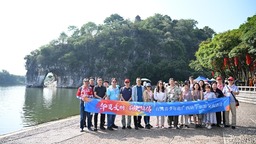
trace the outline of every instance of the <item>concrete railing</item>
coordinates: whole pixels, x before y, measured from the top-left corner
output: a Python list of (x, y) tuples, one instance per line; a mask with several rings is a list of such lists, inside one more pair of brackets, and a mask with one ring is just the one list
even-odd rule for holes
[(238, 86), (239, 88), (239, 95), (236, 96), (239, 101), (247, 103), (256, 104), (256, 87), (244, 86)]

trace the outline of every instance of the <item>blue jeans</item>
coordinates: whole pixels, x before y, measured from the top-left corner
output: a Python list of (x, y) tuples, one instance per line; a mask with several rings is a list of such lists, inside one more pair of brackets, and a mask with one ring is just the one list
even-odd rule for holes
[(86, 124), (85, 122), (86, 120), (87, 115), (85, 111), (84, 110), (84, 101), (80, 100), (80, 128), (83, 129)]
[(91, 128), (92, 122), (92, 116), (90, 112), (88, 112), (84, 111), (84, 103), (81, 99), (80, 101), (80, 128), (83, 129), (84, 129), (84, 128), (86, 124), (86, 117), (87, 119), (87, 125), (88, 123), (87, 127), (90, 128)]
[(150, 124), (150, 116), (144, 116), (144, 120), (145, 124), (146, 125)]
[(114, 120), (115, 122), (116, 115), (112, 114), (108, 114), (107, 117), (107, 127), (109, 128), (113, 126), (114, 124)]

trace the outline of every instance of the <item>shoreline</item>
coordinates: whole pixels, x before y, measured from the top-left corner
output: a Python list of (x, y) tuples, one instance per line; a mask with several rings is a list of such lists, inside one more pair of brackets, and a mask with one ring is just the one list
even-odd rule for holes
[(79, 115), (74, 115), (76, 116), (71, 116), (66, 118), (55, 120), (47, 122), (32, 126), (26, 127), (25, 127), (20, 130), (15, 131), (4, 134), (2, 134), (0, 135), (0, 139), (6, 137), (22, 133), (32, 130), (33, 130), (44, 127), (54, 124), (63, 122), (76, 119), (79, 119)]
[[(190, 128), (183, 128), (179, 130), (172, 128), (168, 128), (167, 122), (165, 122), (165, 128), (158, 128), (146, 129), (144, 128), (137, 130), (134, 129), (133, 120), (132, 121), (132, 129), (122, 129), (121, 119), (121, 115), (117, 115), (115, 123), (119, 128), (112, 131), (107, 130), (89, 131), (85, 128), (85, 132), (80, 132), (79, 123), (80, 119), (80, 115), (72, 116), (67, 118), (49, 122), (30, 127), (22, 130), (6, 134), (0, 136), (0, 143), (13, 144), (11, 143), (27, 144), (44, 143), (49, 144), (53, 143), (70, 144), (85, 143), (110, 144), (114, 144), (125, 143), (123, 144), (139, 143), (154, 144), (159, 143), (163, 144), (168, 143), (191, 143), (189, 144), (196, 143), (215, 143), (219, 144), (240, 143), (256, 143), (256, 111), (251, 108), (256, 106), (254, 104), (240, 103), (240, 105), (237, 109), (237, 128), (234, 130), (230, 128), (222, 128), (214, 127), (210, 130), (203, 128), (195, 128), (194, 124), (189, 124)], [(156, 116), (152, 116), (150, 121), (151, 125), (155, 126), (156, 122)], [(143, 117), (142, 119), (142, 125), (144, 125)], [(164, 121), (167, 121), (166, 116)]]

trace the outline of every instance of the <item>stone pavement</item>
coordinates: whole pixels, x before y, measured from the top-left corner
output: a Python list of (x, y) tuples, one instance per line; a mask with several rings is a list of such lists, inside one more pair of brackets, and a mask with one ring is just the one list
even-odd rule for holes
[[(192, 144), (193, 143), (214, 143), (218, 144), (241, 143), (256, 143), (256, 105), (251, 104), (241, 103), (239, 108), (237, 110), (237, 129), (234, 130), (230, 128), (221, 128), (213, 127), (213, 129), (209, 130), (205, 128), (195, 129), (192, 124), (190, 128), (182, 129), (180, 130), (164, 128), (142, 129), (137, 130), (133, 129), (130, 130), (126, 129), (125, 130), (121, 129), (121, 125), (120, 116), (117, 116), (116, 123), (120, 129), (113, 131), (104, 130), (106, 131), (91, 132), (87, 131), (81, 133), (79, 127), (79, 116), (76, 116), (62, 120), (47, 123), (36, 126), (17, 132), (5, 135), (0, 136), (0, 143), (12, 144), (30, 144), (43, 143), (50, 144), (52, 143), (75, 144), (79, 143), (80, 144), (84, 143), (89, 144), (117, 144), (121, 143), (128, 144), (140, 144), (138, 143), (147, 144), (162, 144), (177, 143), (181, 144), (186, 143)], [(156, 124), (156, 118), (151, 116), (151, 124), (154, 125)], [(165, 125), (167, 128), (167, 124), (165, 121)]]

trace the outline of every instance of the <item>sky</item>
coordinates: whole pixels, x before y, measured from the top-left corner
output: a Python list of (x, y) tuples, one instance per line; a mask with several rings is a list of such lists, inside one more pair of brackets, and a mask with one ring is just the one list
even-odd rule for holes
[(2, 0), (0, 3), (0, 70), (7, 70), (9, 73), (17, 75), (24, 75), (26, 74), (24, 57), (34, 50), (39, 48), (41, 46), (47, 44), (51, 41), (58, 38), (61, 32), (66, 32), (68, 27), (72, 25), (79, 27), (88, 22), (95, 22), (97, 25), (103, 23), (104, 19), (112, 14), (117, 13), (125, 19), (133, 20), (138, 14), (143, 20), (157, 13), (170, 16), (173, 19), (195, 19), (198, 23), (197, 28), (203, 28), (204, 26), (208, 26), (218, 33), (233, 29), (239, 28), (241, 24), (246, 22), (247, 18), (256, 14), (256, 0)]

